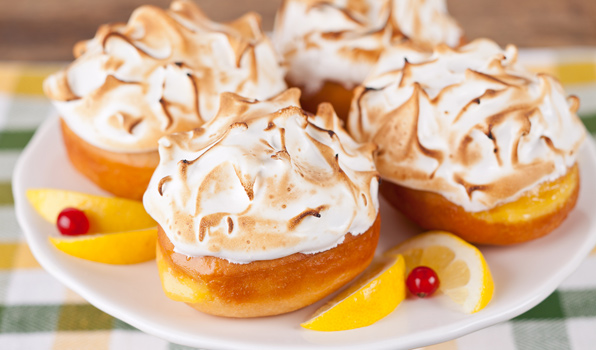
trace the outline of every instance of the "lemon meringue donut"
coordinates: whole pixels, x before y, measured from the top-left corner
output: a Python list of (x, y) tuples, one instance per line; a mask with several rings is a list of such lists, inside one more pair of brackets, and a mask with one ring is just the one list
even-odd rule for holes
[[(405, 62), (402, 68), (372, 76), (356, 89), (348, 123), (350, 132), (357, 141), (373, 141), (379, 147), (375, 154), (375, 163), (384, 181), (381, 192), (392, 204), (425, 229), (438, 229), (452, 231), (470, 242), (493, 244), (508, 244), (526, 241), (545, 235), (559, 225), (575, 205), (579, 189), (579, 176), (576, 163), (578, 150), (585, 136), (585, 129), (576, 114), (579, 104), (577, 97), (566, 98), (560, 83), (548, 75), (530, 73), (516, 62), (517, 50), (513, 45), (503, 50), (494, 42), (483, 38), (455, 50), (440, 44), (430, 57), (417, 63)], [(379, 61), (391, 61), (386, 56)]]
[(288, 66), (287, 80), (289, 85), (299, 87), (303, 90), (302, 105), (307, 111), (314, 111), (320, 102), (331, 102), (341, 119), (347, 118), (353, 88), (362, 83), (383, 51), (394, 44), (407, 42), (412, 45), (428, 50), (438, 43), (446, 43), (451, 46), (458, 46), (463, 39), (462, 29), (447, 12), (445, 0), (359, 0), (351, 1), (329, 0), (284, 0), (276, 16), (273, 35), (273, 44), (284, 57)]
[(174, 1), (167, 11), (153, 6), (142, 6), (135, 10), (126, 24), (116, 23), (101, 26), (92, 40), (78, 43), (73, 50), (77, 59), (65, 69), (49, 77), (44, 83), (44, 90), (61, 115), (63, 134), (69, 157), (76, 168), (99, 186), (119, 196), (140, 199), (158, 162), (157, 139), (169, 133), (189, 130), (199, 126), (213, 117), (219, 108), (219, 94), (226, 91), (238, 93), (252, 98), (265, 99), (276, 95), (285, 89), (284, 73), (272, 45), (261, 29), (259, 15), (250, 13), (233, 22), (222, 24), (210, 20), (190, 1)]
[(157, 221), (159, 233), (157, 259), (162, 285), (167, 296), (174, 300), (186, 302), (198, 310), (215, 315), (234, 317), (253, 317), (279, 314), (295, 310), (315, 302), (336, 290), (364, 270), (373, 257), (379, 235), (378, 177), (372, 157), (373, 144), (356, 144), (341, 127), (340, 122), (329, 104), (322, 104), (316, 115), (305, 113), (299, 106), (299, 90), (294, 88), (266, 101), (260, 102), (229, 93), (222, 94), (220, 111), (215, 118), (194, 131), (166, 136), (159, 141), (160, 162), (152, 178), (143, 200), (147, 212)]

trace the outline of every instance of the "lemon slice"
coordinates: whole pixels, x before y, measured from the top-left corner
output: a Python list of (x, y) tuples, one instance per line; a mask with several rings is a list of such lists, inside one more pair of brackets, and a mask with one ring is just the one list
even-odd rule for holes
[(405, 260), (407, 275), (414, 268), (418, 266), (426, 266), (431, 268), (437, 273), (440, 282), (439, 291), (450, 297), (453, 301), (462, 306), (464, 312), (473, 313), (482, 309), (488, 304), (492, 297), (494, 289), (494, 283), (488, 266), (482, 254), (477, 248), (451, 233), (440, 231), (431, 231), (409, 239), (388, 251), (385, 255), (390, 256), (401, 254)]
[(300, 325), (305, 328), (320, 331), (337, 331), (354, 329), (370, 325), (385, 317), (395, 309), (405, 297), (405, 266), (403, 257), (397, 256), (374, 261), (368, 269), (353, 283), (349, 287), (316, 311), (312, 318)]
[(155, 222), (146, 212), (141, 202), (122, 198), (97, 196), (73, 191), (43, 188), (41, 189), (31, 189), (27, 190), (26, 195), (30, 202), (39, 214), (46, 220), (52, 223), (56, 223), (59, 212), (68, 207), (76, 208), (83, 211), (89, 220), (90, 224), (89, 233), (106, 233), (136, 230), (156, 226)]
[(69, 255), (92, 261), (109, 264), (133, 264), (155, 259), (157, 228), (148, 229), (104, 234), (91, 234), (76, 236), (49, 237), (49, 239), (56, 248)]

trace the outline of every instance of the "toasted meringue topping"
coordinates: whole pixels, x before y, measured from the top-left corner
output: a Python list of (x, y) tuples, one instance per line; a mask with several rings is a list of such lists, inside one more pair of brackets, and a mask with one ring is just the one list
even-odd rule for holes
[(77, 59), (64, 70), (49, 77), (44, 83), (44, 89), (70, 128), (86, 141), (100, 148), (118, 152), (140, 152), (156, 150), (158, 139), (167, 133), (190, 130), (215, 116), (219, 106), (219, 93), (224, 92), (235, 92), (252, 98), (263, 99), (276, 95), (285, 89), (284, 74), (272, 45), (260, 28), (260, 17), (252, 12), (231, 23), (223, 24), (210, 21), (191, 1), (174, 1), (167, 11), (153, 6), (142, 6), (135, 10), (127, 24), (110, 24), (101, 26), (92, 40), (77, 44), (74, 51)]
[(357, 144), (342, 128), (330, 104), (322, 104), (316, 116), (306, 114), (299, 106), (299, 90), (291, 89), (265, 102), (246, 99), (231, 93), (222, 94), (220, 110), (215, 118), (194, 131), (166, 136), (159, 141), (160, 163), (155, 172), (143, 200), (146, 210), (161, 225), (178, 252), (190, 256), (215, 256), (239, 263), (280, 258), (299, 252), (313, 253), (330, 249), (341, 243), (348, 232), (356, 235), (367, 231), (375, 221), (378, 211), (378, 174), (375, 169), (372, 154), (375, 148), (372, 144)]
[(438, 46), (431, 57), (418, 63), (405, 62), (404, 68), (367, 78), (363, 85), (356, 88), (349, 118), (349, 128), (356, 140), (374, 142), (380, 147), (375, 155), (375, 162), (382, 177), (397, 184), (416, 189), (440, 193), (449, 200), (470, 212), (486, 210), (517, 198), (540, 183), (553, 180), (564, 175), (575, 162), (578, 150), (585, 137), (585, 130), (576, 113), (580, 101), (575, 97), (565, 98), (565, 94), (559, 82), (547, 75), (530, 73), (516, 63), (517, 49), (512, 45), (503, 50), (494, 42), (485, 39), (475, 41), (459, 49), (452, 49), (444, 45)]
[(383, 50), (397, 43), (408, 41), (428, 50), (436, 44), (444, 42), (451, 46), (459, 45), (463, 31), (447, 13), (444, 0), (285, 0), (277, 14), (273, 37), (274, 45), (285, 58), (289, 66), (288, 79), (304, 88), (306, 94), (316, 93), (326, 80), (342, 83), (347, 90), (363, 82)]

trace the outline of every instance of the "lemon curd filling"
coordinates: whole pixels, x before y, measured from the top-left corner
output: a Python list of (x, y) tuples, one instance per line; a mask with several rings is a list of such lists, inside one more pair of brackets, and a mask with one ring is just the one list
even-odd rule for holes
[(542, 183), (537, 189), (529, 191), (516, 200), (485, 211), (471, 213), (472, 216), (480, 220), (490, 223), (508, 222), (513, 223), (527, 221), (553, 213), (564, 206), (567, 201), (572, 195), (574, 191), (579, 184), (579, 175), (578, 166), (574, 165), (565, 175), (553, 181)]
[(167, 297), (175, 301), (190, 303), (197, 303), (208, 299), (209, 293), (206, 287), (198, 283), (192, 278), (178, 271), (170, 265), (170, 264), (164, 257), (159, 245), (156, 249), (156, 260), (159, 274), (163, 289)]

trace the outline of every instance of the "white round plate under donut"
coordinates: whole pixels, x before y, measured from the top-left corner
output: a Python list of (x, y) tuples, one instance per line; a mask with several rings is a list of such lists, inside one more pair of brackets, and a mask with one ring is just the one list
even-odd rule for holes
[[(95, 194), (105, 194), (73, 169), (66, 156), (61, 137), (58, 117), (53, 117), (44, 122), (22, 154), (14, 173), (13, 188), (17, 216), (32, 252), (42, 266), (65, 285), (78, 293), (96, 307), (143, 331), (175, 343), (210, 349), (369, 349), (409, 349), (447, 341), (512, 318), (532, 308), (553, 292), (562, 281), (576, 269), (596, 244), (596, 187), (588, 183), (596, 177), (596, 149), (591, 138), (585, 142), (580, 153), (581, 191), (577, 206), (562, 225), (546, 237), (531, 242), (509, 247), (480, 247), (493, 273), (495, 288), (494, 298), (486, 308), (474, 314), (465, 314), (452, 307), (448, 307), (440, 297), (420, 300), (407, 299), (389, 316), (368, 327), (340, 332), (316, 332), (299, 327), (325, 300), (298, 311), (279, 316), (250, 319), (233, 319), (216, 317), (201, 313), (182, 303), (172, 301), (163, 294), (155, 262), (121, 266), (106, 265), (78, 259), (62, 253), (50, 244), (47, 236), (57, 229), (40, 217), (26, 199), (25, 193), (28, 188), (59, 188)], [(381, 199), (382, 231), (377, 252), (382, 252), (420, 231)]]

